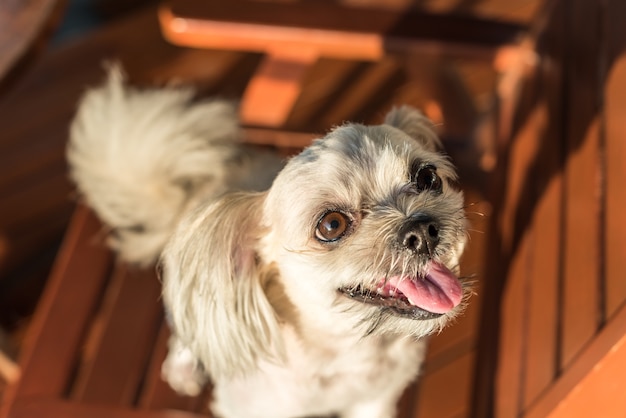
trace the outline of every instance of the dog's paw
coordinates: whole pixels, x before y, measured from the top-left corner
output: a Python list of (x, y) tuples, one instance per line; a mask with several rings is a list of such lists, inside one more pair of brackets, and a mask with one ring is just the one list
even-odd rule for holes
[(185, 348), (178, 347), (171, 349), (161, 368), (161, 376), (176, 392), (182, 395), (193, 396), (199, 395), (208, 379), (202, 367), (191, 351)]

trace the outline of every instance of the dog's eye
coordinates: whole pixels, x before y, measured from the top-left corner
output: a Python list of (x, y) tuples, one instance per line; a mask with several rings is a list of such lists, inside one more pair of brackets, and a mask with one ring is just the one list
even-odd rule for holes
[(331, 242), (336, 241), (342, 237), (346, 232), (350, 224), (350, 219), (344, 214), (340, 212), (332, 211), (326, 213), (319, 221), (315, 233), (317, 239), (323, 242)]
[(437, 175), (436, 171), (436, 167), (430, 165), (426, 165), (428, 166), (421, 167), (414, 176), (414, 180), (417, 190), (421, 192), (427, 190), (433, 191), (438, 193), (442, 191), (442, 182), (441, 178)]

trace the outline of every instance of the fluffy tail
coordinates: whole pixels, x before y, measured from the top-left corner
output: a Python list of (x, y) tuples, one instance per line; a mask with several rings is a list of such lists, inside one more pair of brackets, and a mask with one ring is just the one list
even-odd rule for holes
[(111, 230), (110, 244), (125, 260), (146, 265), (155, 261), (159, 255), (189, 199), (201, 189), (203, 194), (220, 193), (224, 190), (228, 164), (237, 154), (236, 140), (239, 134), (235, 108), (232, 104), (220, 101), (193, 101), (194, 91), (188, 88), (169, 88), (146, 90), (139, 90), (125, 85), (122, 70), (113, 66), (104, 85), (89, 91), (84, 95), (71, 128), (67, 154), (73, 179), (87, 202)]

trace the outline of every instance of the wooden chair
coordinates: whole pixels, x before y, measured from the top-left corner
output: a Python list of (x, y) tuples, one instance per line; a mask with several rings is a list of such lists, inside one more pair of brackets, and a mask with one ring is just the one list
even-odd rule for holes
[[(182, 1), (165, 4), (159, 9), (160, 27), (152, 8), (93, 34), (79, 42), (49, 54), (14, 87), (11, 105), (0, 103), (0, 111), (17, 123), (9, 132), (13, 141), (48, 134), (51, 138), (39, 149), (30, 150), (33, 159), (46, 157), (62, 166), (66, 130), (79, 97), (85, 87), (102, 79), (101, 61), (106, 58), (120, 59), (135, 84), (153, 84), (176, 78), (196, 84), (202, 94), (242, 97), (242, 116), (248, 127), (245, 137), (247, 142), (277, 148), (288, 154), (306, 145), (312, 137), (308, 134), (279, 131), (275, 127), (326, 129), (346, 116), (373, 117), (398, 98), (379, 95), (399, 73), (388, 54), (459, 57), (469, 57), (491, 68), (493, 59), (521, 29), (516, 25), (499, 25), (473, 19), (450, 18), (450, 23), (465, 25), (463, 33), (450, 30), (434, 17), (408, 12), (354, 10), (368, 30), (356, 26), (345, 29), (330, 17), (344, 8), (314, 3), (270, 5), (252, 2), (243, 9), (215, 1), (197, 3)], [(91, 211), (78, 205), (68, 228), (65, 239), (31, 326), (21, 359), (22, 379), (8, 389), (0, 409), (0, 417), (181, 417), (206, 416), (209, 391), (194, 399), (177, 397), (160, 379), (159, 372), (167, 337), (159, 296), (159, 284), (153, 272), (136, 270), (118, 262), (102, 243), (103, 231)], [(472, 393), (478, 309), (477, 302), (453, 330), (433, 339), (422, 382), (409, 388), (401, 402), (401, 417), (469, 416)], [(307, 89), (308, 82), (329, 91), (346, 82), (346, 77), (362, 80), (352, 90), (329, 96), (335, 103), (331, 117), (303, 105), (319, 92)], [(359, 59), (357, 71), (347, 70), (340, 78), (332, 71), (323, 84), (314, 76), (324, 68), (355, 68), (330, 58), (348, 51), (350, 59)], [(459, 89), (451, 93), (433, 88), (436, 103), (459, 103)], [(36, 125), (20, 122), (20, 116), (50, 109), (51, 114)], [(204, 47), (221, 45), (225, 50), (179, 48), (162, 41), (161, 30), (174, 42)], [(222, 23), (217, 43), (206, 36), (207, 19)], [(478, 263), (483, 254), (480, 243), (469, 251), (466, 263)], [(277, 34), (272, 43), (256, 41), (258, 33)], [(443, 106), (445, 120), (454, 120), (454, 106)], [(275, 106), (267, 113), (268, 89)], [(311, 16), (317, 16), (315, 22), (323, 27), (311, 27)], [(406, 99), (411, 86), (399, 93)], [(363, 102), (376, 104), (364, 111)], [(241, 51), (268, 52), (265, 56)], [(296, 124), (308, 118), (320, 121)], [(439, 89), (442, 83), (429, 79)], [(244, 33), (241, 25), (254, 31)], [(475, 235), (474, 243), (484, 239)]]
[(622, 28), (626, 13), (624, 2), (608, 2), (605, 9), (598, 4), (577, 0), (551, 2), (528, 39), (529, 50), (534, 52), (535, 65), (521, 62), (502, 96), (498, 165), (491, 189), (495, 213), (488, 252), (498, 262), (489, 264), (479, 348), (483, 360), (476, 385), (484, 388), (475, 398), (475, 416), (542, 418), (623, 417), (626, 413), (626, 400), (623, 389), (626, 370), (626, 287), (623, 263), (626, 258), (626, 225), (624, 214), (626, 199), (624, 160), (626, 131), (623, 116), (626, 106), (626, 37)]
[(249, 83), (242, 99), (241, 119), (251, 125), (277, 127), (285, 125), (301, 91), (303, 79), (320, 58), (376, 61), (393, 54), (405, 57), (418, 53), (457, 58), (491, 60), (501, 49), (512, 46), (523, 28), (518, 25), (469, 17), (431, 14), (409, 9), (396, 10), (383, 8), (350, 7), (330, 2), (265, 2), (238, 0), (225, 3), (217, 1), (168, 0), (160, 7), (159, 18), (164, 35), (172, 43), (183, 46), (263, 53), (263, 59)]

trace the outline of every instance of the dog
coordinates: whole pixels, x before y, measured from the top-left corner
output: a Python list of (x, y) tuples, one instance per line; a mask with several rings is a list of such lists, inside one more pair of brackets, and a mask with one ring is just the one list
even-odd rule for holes
[(109, 228), (109, 243), (124, 260), (146, 266), (158, 261), (163, 283), (163, 298), (172, 334), (161, 374), (179, 394), (197, 395), (209, 378), (213, 385), (212, 409), (216, 416), (227, 418), (338, 416), (344, 418), (386, 418), (395, 416), (397, 402), (405, 387), (418, 375), (429, 335), (439, 331), (462, 311), (470, 292), (468, 284), (459, 278), (459, 262), (466, 240), (466, 222), (462, 192), (458, 189), (456, 172), (429, 120), (411, 106), (391, 109), (381, 125), (369, 126), (348, 123), (335, 128), (286, 163), (273, 155), (249, 150), (241, 145), (235, 106), (228, 102), (195, 99), (193, 89), (173, 86), (141, 90), (128, 86), (120, 68), (111, 68), (107, 82), (85, 93), (71, 127), (68, 155), (72, 176), (82, 196)]

